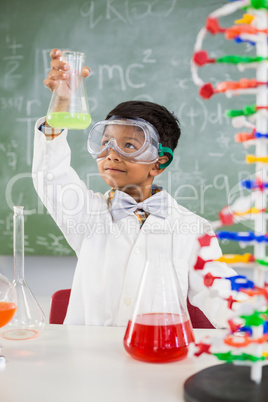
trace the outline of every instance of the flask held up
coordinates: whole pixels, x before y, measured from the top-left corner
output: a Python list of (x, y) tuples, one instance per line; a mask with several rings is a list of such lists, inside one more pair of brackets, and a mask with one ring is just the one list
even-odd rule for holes
[(69, 76), (67, 80), (60, 80), (57, 87), (53, 91), (46, 118), (48, 124), (52, 127), (74, 129), (85, 129), (90, 125), (91, 121), (86, 90), (82, 74), (82, 70), (84, 66), (85, 54), (78, 52), (64, 51), (63, 54), (62, 61), (66, 62), (69, 66), (69, 70), (67, 72)]

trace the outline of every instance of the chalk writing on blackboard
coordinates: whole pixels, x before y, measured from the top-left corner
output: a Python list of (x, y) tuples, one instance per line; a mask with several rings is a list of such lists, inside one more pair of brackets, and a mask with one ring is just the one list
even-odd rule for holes
[(10, 40), (9, 35), (6, 38), (6, 44), (7, 42), (6, 49), (7, 49), (6, 53), (3, 57), (5, 64), (4, 84), (4, 88), (7, 89), (14, 88), (16, 82), (22, 78), (21, 69), (21, 61), (25, 58), (22, 51), (23, 45), (20, 43), (16, 43), (16, 39)]
[(122, 5), (122, 3), (116, 5), (113, 0), (107, 0), (104, 8), (100, 13), (97, 1), (89, 1), (82, 4), (80, 8), (80, 13), (82, 17), (88, 19), (90, 29), (94, 29), (103, 20), (119, 22), (126, 24), (127, 23), (134, 23), (135, 21), (147, 18), (151, 16), (160, 16), (166, 19), (172, 12), (176, 4), (177, 0), (167, 0), (164, 2), (157, 1), (151, 2), (152, 1), (132, 2), (128, 0)]
[(9, 141), (11, 142), (5, 143), (0, 143), (0, 150), (1, 160), (8, 166), (14, 171), (16, 170), (17, 164), (17, 151), (18, 145), (16, 141), (14, 140)]
[[(226, 125), (230, 124), (229, 119), (226, 117), (224, 109), (221, 103), (214, 103), (213, 111), (208, 109), (204, 102), (199, 99), (200, 98), (195, 98), (194, 102), (191, 101), (187, 102), (182, 102), (179, 108), (178, 112), (178, 116), (180, 120), (182, 127), (193, 127), (198, 126), (199, 132), (203, 132), (206, 129), (207, 125), (215, 125), (219, 126)], [(200, 117), (201, 119), (201, 125), (200, 122)]]
[(9, 97), (0, 97), (0, 109), (4, 111), (12, 110), (13, 109), (19, 112), (23, 111), (22, 110), (24, 100), (24, 96), (20, 95), (19, 96)]
[(72, 254), (72, 250), (67, 246), (65, 245), (64, 236), (60, 235), (55, 235), (51, 233), (47, 234), (49, 235), (43, 236), (37, 236), (36, 241), (36, 245), (44, 247), (55, 255), (68, 255)]

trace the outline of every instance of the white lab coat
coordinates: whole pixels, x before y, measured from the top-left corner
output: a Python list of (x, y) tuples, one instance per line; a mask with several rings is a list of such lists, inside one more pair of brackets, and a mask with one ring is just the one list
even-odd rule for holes
[[(207, 221), (181, 206), (168, 194), (169, 213), (166, 219), (150, 215), (141, 229), (137, 217), (133, 214), (118, 221), (113, 220), (107, 205), (107, 196), (88, 190), (70, 165), (71, 152), (67, 140), (67, 129), (53, 141), (47, 141), (45, 135), (37, 129), (45, 119), (41, 119), (36, 123), (35, 132), (33, 167), (33, 181), (38, 194), (76, 254), (78, 259), (74, 276), (70, 300), (65, 323), (72, 324), (123, 326), (127, 325), (139, 287), (147, 256), (162, 248), (164, 232), (172, 232), (173, 246), (173, 260), (185, 304), (188, 296), (191, 303), (199, 307), (216, 327), (225, 327), (230, 314), (225, 301), (218, 297), (210, 298), (208, 289), (204, 286), (200, 272), (194, 271), (192, 267), (196, 260), (198, 249), (197, 237), (205, 233), (213, 233)], [(206, 265), (206, 270), (213, 268), (213, 273), (217, 276), (229, 276), (237, 274), (225, 264), (213, 262)], [(215, 238), (209, 247), (202, 249), (204, 259), (216, 259), (222, 255), (218, 242)], [(146, 234), (151, 231), (158, 231), (163, 233), (156, 236), (153, 246), (146, 250)], [(229, 281), (216, 280), (213, 286), (223, 292), (230, 288)]]

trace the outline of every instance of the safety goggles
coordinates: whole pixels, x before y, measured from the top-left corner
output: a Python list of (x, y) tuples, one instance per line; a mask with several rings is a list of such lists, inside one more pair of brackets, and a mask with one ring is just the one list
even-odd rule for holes
[(148, 122), (140, 118), (129, 119), (112, 116), (109, 120), (101, 121), (95, 124), (90, 131), (88, 138), (87, 147), (93, 158), (98, 160), (106, 157), (112, 148), (121, 157), (128, 161), (138, 163), (148, 164), (156, 162), (160, 156), (163, 156), (165, 152), (170, 154), (169, 161), (164, 164), (159, 165), (160, 168), (165, 168), (170, 164), (173, 158), (173, 153), (170, 148), (164, 147), (159, 143), (159, 135), (156, 129)]

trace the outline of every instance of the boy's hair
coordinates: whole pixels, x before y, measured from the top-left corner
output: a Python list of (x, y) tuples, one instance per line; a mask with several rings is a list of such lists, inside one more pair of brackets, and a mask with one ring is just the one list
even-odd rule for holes
[(163, 146), (168, 147), (174, 150), (176, 147), (181, 134), (181, 132), (178, 119), (164, 107), (152, 102), (144, 101), (129, 101), (118, 104), (106, 117), (106, 120), (113, 116), (115, 116), (132, 119), (136, 117), (141, 118), (147, 121), (153, 125), (157, 130), (159, 134), (160, 138), (160, 142)]

